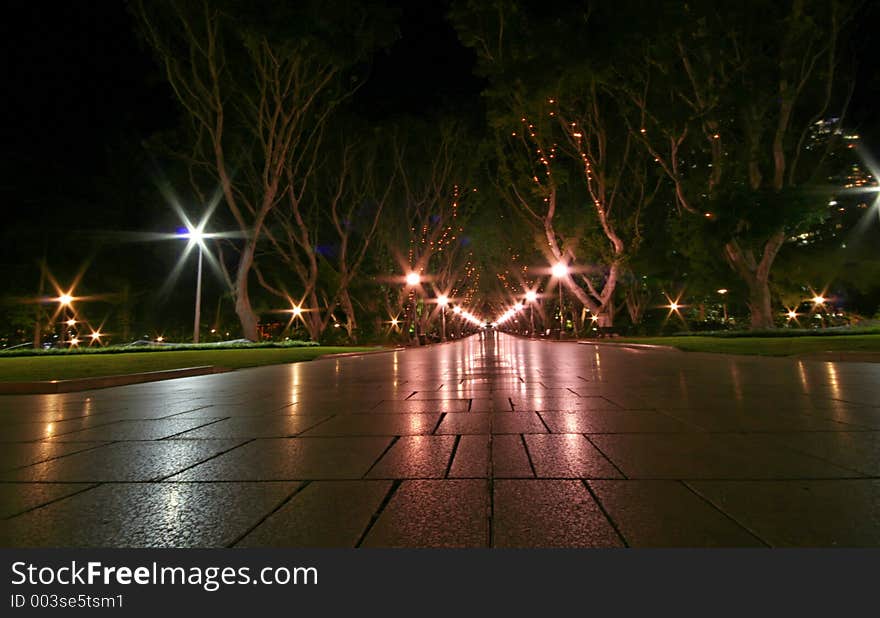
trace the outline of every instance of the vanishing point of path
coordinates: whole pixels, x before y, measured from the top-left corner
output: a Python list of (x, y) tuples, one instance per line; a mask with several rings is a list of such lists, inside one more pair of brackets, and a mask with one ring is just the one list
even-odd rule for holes
[(880, 364), (823, 362), (712, 355), (526, 340), (491, 332), (455, 343), (367, 356), (336, 358), (71, 394), (0, 397), (0, 546), (364, 546), (539, 546), (880, 546)]

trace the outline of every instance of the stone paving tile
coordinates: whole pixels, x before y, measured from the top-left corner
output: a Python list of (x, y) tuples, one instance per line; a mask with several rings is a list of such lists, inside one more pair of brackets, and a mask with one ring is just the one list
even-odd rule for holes
[(296, 483), (153, 483), (115, 484), (102, 485), (23, 514), (5, 522), (0, 531), (0, 546), (7, 546), (13, 541), (18, 547), (222, 547), (230, 545), (275, 508), (297, 488)]
[(732, 547), (765, 546), (759, 539), (677, 481), (601, 480), (592, 480), (588, 483), (604, 509), (630, 547)]
[(239, 547), (354, 547), (362, 536), (391, 487), (391, 481), (314, 481), (300, 491), (287, 503), (263, 522), (235, 546)]
[(621, 410), (620, 406), (603, 397), (580, 397), (573, 395), (569, 397), (533, 397), (523, 398), (515, 396), (511, 397), (514, 407), (518, 410), (525, 410), (541, 412), (546, 411), (591, 410)]
[(454, 398), (443, 400), (428, 400), (384, 401), (380, 402), (368, 411), (372, 413), (418, 413), (467, 412), (469, 408), (470, 400), (466, 398)]
[(547, 428), (541, 420), (538, 415), (532, 412), (517, 412), (513, 414), (501, 413), (491, 414), (491, 432), (494, 434), (516, 434), (539, 433), (548, 433)]
[(631, 411), (617, 410), (592, 410), (588, 411), (553, 412), (541, 412), (540, 415), (553, 433), (663, 433), (696, 431), (701, 428), (663, 414), (648, 410)]
[(524, 437), (537, 478), (621, 478), (620, 474), (601, 452), (581, 434), (549, 434), (539, 435), (531, 434)]
[(229, 418), (206, 424), (177, 435), (174, 439), (239, 438), (258, 438), (293, 437), (324, 421), (330, 417), (322, 416), (290, 415), (286, 416), (265, 415), (257, 417), (239, 417)]
[(727, 479), (846, 478), (861, 475), (817, 458), (781, 448), (767, 448), (761, 436), (751, 440), (748, 435), (691, 433), (693, 434), (641, 434), (591, 435), (591, 441), (630, 478), (661, 479)]
[(491, 451), (492, 469), (494, 478), (534, 478), (534, 473), (524, 446), (522, 436), (504, 434), (492, 436)]
[(352, 397), (341, 397), (337, 400), (331, 400), (319, 402), (298, 402), (282, 412), (285, 414), (322, 415), (328, 415), (362, 413), (370, 411), (380, 402), (379, 398), (351, 396)]
[(339, 415), (306, 431), (303, 435), (307, 437), (314, 436), (397, 436), (430, 434), (437, 425), (441, 414), (372, 414), (368, 415), (356, 414)]
[(144, 420), (122, 421), (65, 434), (54, 436), (51, 440), (61, 442), (78, 442), (132, 440), (156, 440), (171, 437), (189, 430), (206, 424), (205, 419), (162, 419), (158, 420)]
[(93, 484), (61, 483), (57, 484), (43, 483), (0, 483), (0, 519), (4, 519), (72, 494), (96, 486)]
[(267, 403), (256, 402), (210, 405), (176, 414), (171, 418), (175, 419), (227, 417), (244, 417), (261, 416), (274, 413), (287, 414), (294, 414), (298, 412), (290, 403), (283, 405), (277, 402)]
[(453, 461), (448, 474), (448, 478), (489, 478), (489, 435), (462, 435), (460, 439), (454, 455)]
[(0, 474), (0, 479), (33, 482), (89, 482), (142, 481), (159, 480), (241, 444), (242, 440), (164, 440), (139, 442), (135, 441), (114, 443)]
[(824, 418), (841, 423), (848, 425), (843, 431), (865, 428), (872, 430), (880, 430), (880, 408), (874, 407), (851, 407), (845, 410), (825, 410), (812, 412), (811, 415)]
[(390, 479), (413, 478), (440, 478), (444, 477), (449, 464), (455, 439), (453, 436), (402, 436), (370, 471), (366, 477), (371, 478), (386, 478)]
[(692, 487), (725, 513), (775, 547), (880, 547), (880, 479), (864, 480), (747, 481), (700, 481), (688, 482)]
[(60, 443), (60, 442), (39, 441), (33, 442), (4, 444), (0, 449), (0, 472), (41, 462), (103, 445), (103, 442)]
[(475, 480), (416, 480), (403, 482), (363, 541), (364, 547), (486, 547), (489, 541), (488, 510), (489, 501), (487, 481)]
[(699, 409), (661, 409), (664, 413), (708, 431), (719, 432), (778, 432), (801, 431), (845, 431), (859, 428), (821, 417), (777, 412), (773, 410), (763, 414), (753, 411), (739, 412)]
[(621, 540), (581, 481), (567, 480), (496, 480), (494, 486), (493, 545), (497, 547), (617, 547), (622, 545)]
[(839, 466), (860, 472), (868, 476), (880, 477), (880, 432), (804, 432), (779, 434), (773, 436), (777, 443), (796, 450), (825, 459)]
[(176, 481), (213, 481), (290, 480), (357, 479), (363, 475), (390, 444), (392, 438), (378, 437), (351, 438), (347, 437), (316, 437), (306, 438), (258, 439), (177, 475), (169, 480)]
[(470, 411), (487, 413), (492, 412), (512, 412), (513, 408), (507, 395), (503, 395), (492, 398), (475, 398), (471, 400), (471, 404)]
[(113, 421), (111, 420), (104, 422), (88, 418), (77, 418), (67, 420), (48, 422), (31, 422), (12, 424), (8, 424), (0, 428), (0, 443), (28, 442), (32, 441), (47, 440), (60, 435), (74, 433), (90, 427), (99, 426)]
[(462, 413), (450, 413), (446, 414), (435, 432), (436, 435), (457, 434), (486, 434), (490, 433), (491, 417), (490, 413), (467, 412)]

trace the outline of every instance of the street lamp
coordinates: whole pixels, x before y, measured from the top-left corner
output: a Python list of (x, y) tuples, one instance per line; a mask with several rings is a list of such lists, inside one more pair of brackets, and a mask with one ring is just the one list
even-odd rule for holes
[(412, 312), (411, 321), (413, 330), (413, 334), (418, 342), (418, 323), (416, 317), (416, 300), (415, 287), (419, 285), (421, 281), (420, 275), (416, 271), (412, 271), (407, 274), (405, 279), (407, 286), (413, 288), (412, 292)]
[(193, 343), (199, 343), (199, 330), (201, 307), (201, 290), (203, 263), (204, 241), (207, 236), (203, 230), (203, 223), (197, 227), (193, 227), (187, 224), (187, 231), (179, 235), (179, 237), (188, 239), (190, 245), (196, 244), (199, 250), (198, 257), (197, 276), (196, 283), (195, 302), (193, 339)]
[(526, 293), (525, 298), (529, 305), (530, 315), (530, 336), (534, 337), (534, 305), (537, 299), (537, 295), (536, 291), (532, 290), (528, 290)]
[(559, 289), (559, 300), (560, 324), (559, 339), (562, 339), (564, 330), (563, 297), (563, 279), (569, 275), (569, 267), (565, 262), (560, 261), (553, 265), (551, 272), (554, 278), (558, 279)]
[[(723, 303), (723, 323), (727, 323), (728, 319), (726, 299)], [(723, 297), (721, 298), (726, 298), (726, 294), (729, 292), (727, 288), (717, 289), (717, 293)]]
[(446, 321), (445, 316), (446, 308), (449, 300), (447, 295), (441, 294), (437, 299), (438, 304), (441, 309), (441, 322), (442, 326), (441, 335), (441, 340), (445, 342), (446, 340)]

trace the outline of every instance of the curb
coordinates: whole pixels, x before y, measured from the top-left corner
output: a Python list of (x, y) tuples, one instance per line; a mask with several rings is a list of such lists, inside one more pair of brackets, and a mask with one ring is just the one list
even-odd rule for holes
[(832, 362), (852, 362), (875, 363), (880, 363), (880, 353), (876, 352), (842, 351), (826, 351), (822, 352), (813, 352), (789, 356), (788, 358), (807, 361)]
[(646, 344), (623, 342), (595, 341), (589, 340), (578, 340), (576, 343), (584, 345), (595, 345), (617, 347), (625, 347), (637, 349), (644, 349), (662, 351), (668, 351), (681, 352), (681, 350), (673, 346), (650, 344)]
[(328, 354), (315, 357), (312, 361), (316, 360), (336, 358), (350, 357), (370, 355), (387, 353), (401, 351), (408, 348), (402, 347), (396, 347), (394, 348), (389, 348), (364, 352), (352, 352)]
[(193, 367), (123, 375), (61, 380), (21, 382), (0, 382), (0, 395), (25, 394), (52, 394), (82, 391), (187, 377), (229, 372), (230, 369), (212, 366)]

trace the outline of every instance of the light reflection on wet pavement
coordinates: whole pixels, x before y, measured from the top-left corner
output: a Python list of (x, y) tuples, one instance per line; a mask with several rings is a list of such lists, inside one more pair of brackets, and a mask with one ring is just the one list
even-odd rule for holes
[(491, 332), (456, 343), (357, 357), (345, 357), (70, 394), (0, 397), (0, 543), (4, 546), (382, 546), (557, 547), (630, 546), (880, 546), (880, 365), (728, 356), (528, 340)]

